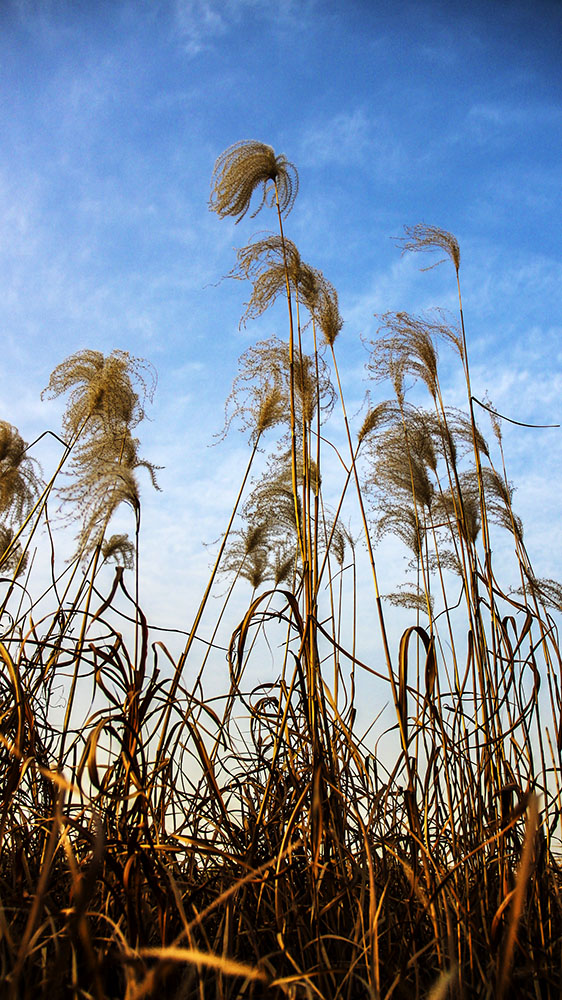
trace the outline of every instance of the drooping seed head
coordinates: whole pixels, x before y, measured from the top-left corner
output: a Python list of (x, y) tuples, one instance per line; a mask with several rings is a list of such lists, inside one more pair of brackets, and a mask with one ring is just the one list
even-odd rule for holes
[[(308, 294), (308, 302), (305, 297), (306, 304), (319, 328), (326, 343), (332, 347), (343, 325), (343, 320), (339, 311), (338, 297), (336, 289), (324, 276), (320, 270), (308, 268), (310, 275), (308, 279), (308, 286), (310, 290)], [(306, 291), (306, 282), (302, 282)]]
[(232, 215), (238, 223), (248, 212), (254, 191), (261, 189), (261, 201), (251, 217), (255, 216), (266, 202), (268, 194), (268, 183), (273, 183), (269, 203), (274, 204), (276, 188), (280, 211), (287, 214), (292, 207), (298, 191), (298, 176), (295, 166), (287, 160), (284, 155), (276, 156), (272, 146), (253, 140), (246, 140), (234, 144), (224, 151), (216, 161), (212, 177), (210, 208), (222, 218)]
[(16, 427), (5, 421), (0, 421), (0, 511), (3, 516), (18, 521), (32, 506), (34, 501), (38, 494), (40, 483), (36, 470), (36, 463), (26, 456), (26, 445)]
[[(153, 369), (148, 363), (130, 356), (128, 352), (116, 350), (106, 357), (101, 352), (87, 349), (76, 352), (67, 358), (54, 369), (42, 397), (56, 398), (64, 393), (69, 393), (67, 406), (63, 421), (63, 428), (71, 436), (79, 431), (86, 422), (91, 421), (103, 428), (125, 425), (129, 428), (139, 423), (144, 418), (144, 408), (138, 393), (134, 388), (133, 381), (140, 385), (143, 397), (151, 398), (156, 381)], [(148, 381), (145, 372), (149, 375)]]
[(281, 391), (278, 386), (266, 386), (259, 402), (259, 408), (257, 415), (253, 437), (258, 437), (267, 430), (280, 423), (286, 418), (286, 409)]
[(390, 419), (395, 418), (399, 416), (399, 410), (392, 401), (384, 401), (372, 407), (368, 411), (358, 435), (358, 443), (361, 444), (366, 437), (378, 429)]
[(300, 255), (295, 244), (289, 239), (281, 240), (280, 236), (273, 234), (263, 239), (256, 240), (237, 251), (238, 264), (229, 275), (233, 277), (249, 279), (253, 284), (252, 294), (240, 323), (244, 327), (248, 320), (259, 317), (272, 305), (280, 294), (286, 294), (287, 276), (291, 290), (298, 291), (302, 266)]
[(28, 560), (27, 553), (22, 559), (22, 548), (19, 540), (13, 545), (14, 534), (14, 530), (5, 524), (0, 524), (0, 561), (1, 571), (3, 575), (9, 572), (17, 571), (17, 576), (20, 576), (27, 566)]
[(428, 600), (430, 609), (433, 615), (434, 602), (431, 595), (429, 595), (420, 588), (416, 589), (406, 586), (401, 590), (384, 595), (384, 599), (394, 606), (427, 614), (428, 612)]
[(56, 491), (65, 505), (74, 507), (70, 518), (81, 518), (82, 526), (78, 540), (78, 549), (83, 558), (102, 543), (109, 520), (121, 502), (133, 507), (137, 521), (140, 515), (139, 489), (135, 472), (140, 467), (146, 468), (156, 490), (156, 467), (138, 455), (139, 441), (131, 435), (131, 430), (144, 416), (144, 399), (152, 397), (156, 379), (154, 371), (147, 362), (131, 357), (127, 352), (115, 350), (107, 358), (99, 351), (83, 350), (71, 356), (55, 368), (44, 393), (53, 397), (68, 393), (67, 407), (63, 419), (63, 426), (73, 445), (68, 474), (71, 481)]
[(377, 516), (376, 527), (376, 535), (380, 538), (388, 534), (392, 534), (400, 538), (407, 548), (412, 551), (416, 559), (421, 553), (421, 541), (424, 535), (424, 530), (416, 516), (416, 512), (410, 500), (399, 504), (393, 503), (390, 495), (383, 497), (379, 506), (381, 513)]
[(282, 584), (290, 581), (294, 574), (295, 568), (295, 552), (285, 545), (278, 544), (273, 554), (272, 563), (273, 578), (276, 588)]
[(113, 534), (110, 538), (103, 542), (101, 549), (104, 561), (112, 561), (126, 569), (134, 569), (135, 549), (127, 534)]
[[(218, 439), (224, 438), (234, 419), (239, 421), (242, 430), (251, 429), (253, 438), (261, 420), (268, 418), (262, 429), (267, 429), (277, 423), (288, 422), (290, 411), (290, 365), (288, 345), (277, 338), (273, 337), (266, 341), (260, 341), (248, 348), (239, 358), (239, 369), (225, 406), (225, 425)], [(297, 353), (293, 363), (296, 416), (298, 420), (311, 421), (319, 404), (322, 417), (331, 414), (335, 401), (335, 394), (326, 363), (322, 358), (318, 358), (318, 370), (314, 358), (308, 355)]]
[[(551, 607), (559, 612), (562, 611), (562, 585), (556, 580), (549, 578), (536, 578), (526, 573), (528, 588), (534, 596), (540, 599), (546, 607)], [(522, 593), (524, 588), (520, 588), (514, 593)]]
[[(457, 239), (453, 234), (438, 227), (427, 225), (423, 223), (419, 223), (413, 226), (404, 226), (405, 236), (397, 241), (402, 247), (402, 252), (412, 251), (430, 252), (442, 249), (453, 262), (457, 272), (460, 266), (460, 249)], [(422, 270), (428, 270), (443, 262), (442, 259)]]

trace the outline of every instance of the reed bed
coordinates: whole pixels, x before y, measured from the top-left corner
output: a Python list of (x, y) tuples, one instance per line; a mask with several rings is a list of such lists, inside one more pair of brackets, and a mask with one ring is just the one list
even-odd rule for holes
[[(67, 397), (58, 464), (45, 484), (26, 444), (12, 425), (0, 423), (0, 488), (2, 599), (0, 662), (2, 803), (0, 821), (0, 981), (6, 998), (275, 998), (337, 1000), (420, 998), (559, 998), (562, 992), (562, 882), (559, 853), (562, 722), (557, 614), (562, 608), (562, 588), (533, 570), (503, 459), (501, 417), (472, 391), (461, 296), (459, 244), (451, 234), (424, 224), (405, 229), (402, 252), (443, 254), (459, 295), (459, 316), (384, 314), (368, 351), (369, 405), (359, 430), (348, 420), (337, 362), (341, 321), (336, 290), (318, 269), (305, 263), (284, 230), (299, 188), (296, 168), (267, 145), (249, 140), (225, 150), (214, 169), (210, 207), (222, 218), (270, 211), (274, 228), (238, 251), (232, 274), (250, 287), (243, 322), (259, 319), (276, 300), (286, 300), (287, 336), (257, 341), (243, 353), (226, 408), (225, 434), (236, 425), (249, 437), (249, 461), (206, 587), (178, 657), (149, 625), (139, 604), (140, 476), (157, 483), (155, 466), (141, 457), (135, 432), (154, 384), (150, 366), (121, 352), (80, 351), (55, 368), (46, 392)], [(357, 682), (371, 674), (391, 706), (386, 745), (358, 727)], [(409, 573), (392, 594), (380, 593), (377, 542), (391, 533), (409, 552)], [(49, 511), (56, 498), (79, 525), (75, 558), (62, 569), (56, 563)], [(228, 622), (233, 588), (251, 590), (244, 618), (231, 622), (225, 689), (217, 694), (209, 679), (219, 661), (217, 630)], [(441, 391), (438, 351), (453, 351), (466, 379), (467, 409), (450, 408)], [(51, 587), (33, 597), (29, 553), (40, 532), (50, 545)], [(513, 542), (515, 580), (499, 581), (494, 570), (491, 538), (504, 531)], [(111, 517), (123, 503), (132, 508), (133, 537), (110, 534)], [(393, 604), (408, 609), (410, 623), (397, 644), (389, 640)], [(201, 632), (211, 594), (224, 595), (212, 636)], [(375, 662), (361, 661), (362, 635), (379, 632)], [(372, 595), (358, 604), (357, 582), (366, 563)], [(493, 448), (476, 423), (491, 418)], [(325, 496), (323, 483), (339, 479), (339, 493)]]

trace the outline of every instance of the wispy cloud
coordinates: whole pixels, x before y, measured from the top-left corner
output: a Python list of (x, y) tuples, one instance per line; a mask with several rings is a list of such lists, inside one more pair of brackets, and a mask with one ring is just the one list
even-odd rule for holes
[(468, 120), (476, 123), (480, 122), (505, 128), (531, 123), (543, 125), (559, 122), (562, 117), (562, 109), (558, 106), (553, 104), (537, 103), (518, 104), (503, 102), (485, 102), (475, 104), (468, 110)]
[(219, 4), (214, 0), (176, 0), (176, 18), (177, 26), (184, 42), (187, 53), (192, 56), (196, 55), (209, 45), (212, 41), (225, 34), (228, 29), (228, 9), (230, 5)]
[(268, 0), (175, 0), (175, 19), (177, 27), (188, 55), (194, 56), (211, 47), (233, 28), (240, 25), (244, 17), (251, 16), (274, 22), (279, 27), (291, 24), (297, 17), (301, 17), (314, 6), (315, 0), (280, 0), (276, 3), (272, 3)]
[(359, 108), (349, 113), (341, 113), (326, 121), (311, 127), (305, 135), (302, 144), (302, 158), (307, 164), (317, 166), (329, 163), (345, 164), (351, 162), (361, 162), (366, 153), (371, 142), (371, 125), (363, 110)]

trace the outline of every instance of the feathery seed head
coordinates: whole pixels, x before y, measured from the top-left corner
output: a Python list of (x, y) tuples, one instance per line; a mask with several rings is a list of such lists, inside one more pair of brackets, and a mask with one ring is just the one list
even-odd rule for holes
[(245, 532), (240, 533), (241, 544), (243, 549), (244, 555), (248, 555), (258, 548), (266, 546), (267, 528), (267, 524), (264, 522), (249, 525)]
[[(427, 614), (428, 610), (428, 596), (423, 590), (419, 589), (414, 590), (405, 586), (404, 589), (391, 593), (385, 595), (385, 599), (389, 601), (392, 605)], [(434, 603), (430, 594), (429, 597), (429, 606), (433, 614)]]
[[(454, 263), (455, 268), (458, 272), (460, 264), (460, 250), (458, 242), (455, 236), (449, 232), (434, 226), (430, 226), (423, 223), (419, 223), (413, 226), (404, 226), (405, 236), (397, 241), (402, 247), (402, 252), (413, 251), (429, 252), (442, 249)], [(428, 270), (443, 262), (443, 259), (421, 270)]]
[(278, 386), (266, 386), (260, 400), (254, 432), (254, 437), (258, 437), (267, 430), (271, 428), (285, 419), (286, 415), (284, 404), (281, 391)]
[(389, 418), (398, 416), (396, 404), (388, 401), (384, 401), (369, 409), (358, 435), (358, 442), (362, 443), (365, 438), (382, 425), (387, 422)]
[[(562, 585), (556, 580), (549, 578), (536, 578), (526, 573), (528, 584), (532, 594), (540, 599), (546, 607), (550, 607), (560, 612), (562, 611)], [(521, 588), (515, 592), (520, 594), (523, 588)]]
[(14, 530), (6, 524), (0, 524), (0, 561), (2, 574), (16, 570), (18, 576), (25, 570), (28, 560), (27, 554), (22, 558), (22, 549), (18, 540), (7, 556), (6, 554), (12, 543), (14, 536)]
[[(276, 156), (272, 146), (253, 140), (246, 140), (233, 144), (217, 158), (213, 172), (210, 205), (211, 210), (216, 211), (220, 218), (232, 215), (238, 223), (248, 212), (254, 191), (261, 187), (262, 191), (261, 201), (251, 217), (255, 216), (266, 202), (268, 193), (267, 182), (272, 182), (276, 186), (280, 211), (287, 214), (292, 207), (298, 191), (298, 176), (295, 166), (287, 160), (284, 155)], [(275, 189), (270, 194), (269, 204), (273, 204), (275, 199)]]
[(127, 534), (112, 534), (110, 538), (103, 542), (101, 548), (102, 554), (104, 561), (112, 561), (126, 569), (134, 569), (135, 549)]
[(32, 459), (26, 457), (26, 445), (16, 428), (6, 421), (0, 421), (0, 511), (2, 515), (18, 521), (25, 512), (31, 508), (39, 492), (40, 482), (35, 468), (36, 464)]
[(376, 527), (378, 538), (390, 533), (400, 538), (407, 548), (411, 550), (416, 558), (421, 554), (421, 542), (424, 532), (420, 526), (411, 502), (396, 504), (391, 501), (388, 497), (384, 497), (381, 506), (382, 512), (378, 517)]
[(392, 313), (388, 312), (379, 317), (382, 321), (379, 331), (385, 334), (372, 343), (372, 351), (370, 360), (367, 367), (376, 381), (389, 377), (395, 386), (401, 387), (405, 375), (421, 378), (425, 383), (434, 400), (438, 392), (438, 355), (435, 340), (444, 339), (453, 344), (462, 355), (462, 340), (458, 332), (448, 326), (438, 311), (436, 319), (414, 316), (405, 312)]
[(369, 444), (374, 460), (370, 475), (371, 489), (384, 496), (403, 497), (405, 504), (414, 500), (418, 507), (430, 509), (433, 501), (434, 487), (429, 475), (429, 471), (435, 472), (437, 462), (429, 427), (420, 411), (406, 410), (404, 416), (388, 427), (374, 442), (370, 439)]
[(521, 518), (513, 512), (512, 503), (514, 488), (513, 484), (507, 481), (494, 469), (490, 467), (485, 467), (481, 471), (486, 502), (486, 510), (490, 520), (512, 532), (517, 540), (521, 542), (523, 538), (523, 524)]
[[(154, 370), (148, 363), (130, 356), (127, 352), (116, 350), (106, 357), (100, 352), (86, 349), (71, 355), (55, 368), (51, 375), (48, 385), (41, 397), (55, 398), (69, 391), (67, 407), (63, 419), (63, 428), (71, 436), (77, 434), (90, 419), (103, 428), (125, 425), (129, 428), (139, 423), (144, 417), (143, 404), (133, 386), (133, 378), (140, 386), (144, 397), (152, 398), (155, 382)], [(144, 373), (148, 373), (148, 382)]]
[(231, 276), (249, 279), (253, 282), (253, 292), (240, 322), (240, 326), (245, 326), (248, 320), (256, 318), (263, 314), (286, 289), (286, 272), (289, 277), (289, 282), (293, 290), (298, 289), (302, 264), (296, 244), (286, 238), (283, 242), (279, 236), (272, 235), (264, 239), (255, 241), (237, 251), (238, 263), (231, 273)]
[(263, 521), (256, 521), (248, 524), (246, 529), (233, 532), (221, 566), (220, 572), (224, 574), (236, 573), (248, 578), (248, 573), (244, 571), (244, 567), (252, 566), (250, 573), (254, 572), (259, 564), (263, 576), (270, 546), (267, 536), (269, 526)]
[(338, 523), (336, 525), (332, 536), (331, 549), (339, 566), (343, 567), (347, 545), (350, 540), (349, 534), (343, 526)]
[(138, 526), (140, 515), (140, 496), (138, 482), (132, 470), (122, 466), (108, 464), (105, 468), (98, 469), (95, 481), (91, 481), (88, 489), (85, 480), (76, 484), (76, 495), (81, 489), (82, 495), (77, 504), (77, 514), (82, 517), (82, 527), (78, 535), (77, 551), (84, 560), (98, 545), (102, 545), (109, 521), (119, 506), (124, 502), (133, 509)]
[(310, 284), (314, 291), (314, 299), (310, 295), (310, 301), (307, 305), (314, 319), (318, 325), (327, 344), (332, 347), (343, 325), (343, 320), (339, 311), (338, 297), (336, 289), (324, 276), (321, 272), (314, 269), (308, 269), (314, 273)]
[(344, 323), (339, 313), (337, 292), (332, 284), (326, 280), (321, 271), (303, 262), (296, 246), (291, 240), (272, 234), (264, 238), (253, 242), (237, 251), (238, 264), (229, 275), (233, 277), (250, 279), (253, 283), (253, 291), (240, 324), (245, 325), (248, 319), (257, 318), (286, 290), (287, 277), (291, 289), (308, 310), (320, 328), (326, 342), (331, 346)]
[[(251, 346), (239, 358), (239, 371), (233, 382), (232, 389), (225, 406), (225, 425), (219, 437), (223, 438), (228, 431), (234, 419), (239, 419), (243, 430), (251, 428), (254, 436), (261, 421), (266, 420), (267, 429), (277, 423), (288, 422), (290, 411), (290, 369), (288, 344), (274, 337)], [(330, 415), (335, 401), (335, 393), (326, 364), (322, 358), (318, 358), (318, 379), (315, 359), (305, 354), (295, 353), (293, 366), (296, 410), (298, 420), (311, 420), (319, 403), (322, 414)]]
[(469, 416), (459, 408), (447, 407), (445, 411), (445, 422), (438, 420), (436, 416), (431, 417), (427, 414), (427, 419), (432, 425), (434, 438), (437, 449), (455, 464), (459, 453), (462, 456), (473, 450), (475, 441), (480, 453), (489, 459), (490, 455), (487, 442), (477, 425), (473, 424)]
[(18, 466), (21, 462), (25, 453), (25, 444), (19, 433), (15, 427), (5, 421), (0, 421), (0, 461), (2, 465), (13, 466)]
[[(134, 470), (145, 466), (156, 489), (156, 466), (138, 456), (139, 440), (131, 436), (131, 428), (144, 419), (144, 398), (151, 399), (156, 381), (154, 371), (149, 364), (122, 351), (113, 351), (107, 358), (99, 351), (82, 350), (66, 359), (53, 372), (44, 394), (56, 397), (66, 392), (70, 393), (62, 425), (75, 441), (70, 464), (72, 482), (58, 490), (60, 498), (74, 505), (74, 515), (82, 519), (82, 528), (79, 535), (79, 551), (85, 556), (102, 541), (110, 518), (120, 504), (126, 501), (133, 509), (138, 523), (140, 512), (139, 488)], [(136, 390), (140, 385), (142, 400)]]
[(268, 564), (268, 552), (263, 548), (258, 548), (249, 553), (240, 570), (240, 575), (247, 579), (251, 584), (254, 590), (258, 588), (269, 576), (270, 568)]
[(487, 405), (493, 432), (501, 448), (503, 436), (502, 432), (501, 417), (493, 407), (487, 392), (484, 395), (484, 400)]
[(273, 578), (276, 587), (291, 580), (295, 567), (295, 554), (287, 547), (282, 545), (278, 545), (275, 551), (272, 564)]
[[(457, 529), (461, 531), (464, 538), (471, 544), (475, 543), (481, 527), (480, 506), (478, 484), (474, 472), (470, 470), (459, 477), (460, 488), (462, 503), (456, 488), (443, 491), (437, 494), (435, 501), (433, 513), (435, 519), (447, 522), (451, 533), (455, 536)], [(459, 571), (455, 567), (455, 572)]]

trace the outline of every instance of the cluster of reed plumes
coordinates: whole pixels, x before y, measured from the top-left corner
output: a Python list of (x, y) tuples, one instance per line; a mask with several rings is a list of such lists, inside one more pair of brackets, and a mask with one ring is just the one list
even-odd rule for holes
[[(357, 432), (348, 421), (336, 359), (341, 318), (335, 289), (319, 270), (306, 264), (283, 230), (297, 193), (297, 170), (265, 144), (245, 141), (228, 149), (216, 163), (210, 207), (221, 216), (246, 216), (255, 196), (275, 212), (278, 229), (240, 249), (232, 274), (252, 285), (243, 322), (261, 316), (278, 298), (287, 298), (288, 335), (255, 343), (245, 351), (226, 407), (225, 433), (235, 424), (249, 435), (249, 462), (211, 573), (179, 658), (151, 631), (139, 604), (140, 469), (155, 482), (155, 466), (139, 457), (139, 442), (133, 435), (153, 386), (149, 367), (123, 353), (79, 352), (54, 370), (48, 390), (68, 394), (59, 466), (45, 484), (16, 428), (0, 424), (0, 540), (3, 595), (0, 655), (2, 803), (0, 825), (0, 974), (3, 997), (96, 998), (320, 998), (326, 1000), (518, 996), (558, 1000), (562, 990), (562, 882), (559, 856), (562, 713), (556, 612), (562, 608), (561, 586), (534, 575), (503, 461), (501, 420), (488, 403), (499, 466), (476, 423), (460, 294), (458, 241), (449, 233), (422, 224), (406, 230), (403, 251), (443, 251), (458, 283), (460, 314), (458, 329), (440, 312), (423, 317), (402, 313), (382, 315), (366, 368), (375, 385), (390, 383), (393, 397), (370, 405)], [(69, 507), (80, 522), (75, 558), (60, 571), (51, 552), (52, 587), (33, 600), (30, 552), (39, 532), (52, 544), (49, 502), (57, 493), (63, 511)], [(357, 685), (369, 673), (390, 705), (389, 750), (358, 729)], [(391, 595), (380, 594), (375, 543), (391, 532), (411, 556), (409, 578)], [(229, 640), (227, 689), (217, 695), (212, 683), (220, 661), (217, 634), (235, 586), (252, 588), (248, 609)], [(439, 377), (439, 348), (457, 352), (467, 384), (467, 412), (446, 406)], [(500, 530), (511, 534), (518, 577), (506, 586), (495, 577), (490, 538)], [(110, 518), (123, 502), (134, 511), (134, 539), (109, 533)], [(410, 624), (394, 649), (386, 623), (393, 603), (409, 609)], [(357, 612), (356, 571), (368, 559), (373, 595)], [(377, 662), (362, 663), (356, 650), (377, 625)], [(343, 444), (328, 446), (324, 423), (340, 414)], [(340, 491), (324, 496), (327, 465), (336, 462)], [(209, 637), (209, 597), (219, 592), (224, 599)], [(259, 458), (275, 427), (279, 434), (268, 459)], [(107, 593), (103, 588), (109, 559), (118, 562)], [(412, 386), (427, 394), (425, 407), (412, 402)]]

